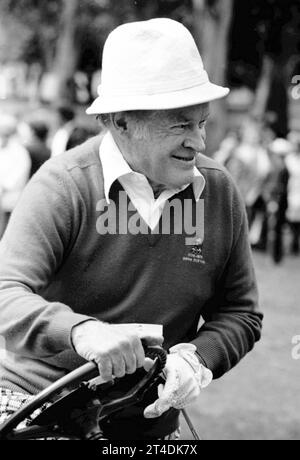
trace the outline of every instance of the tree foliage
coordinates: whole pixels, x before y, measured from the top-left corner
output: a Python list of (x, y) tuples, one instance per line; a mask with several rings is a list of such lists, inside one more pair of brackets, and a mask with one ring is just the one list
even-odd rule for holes
[[(51, 68), (57, 49), (57, 44), (63, 31), (62, 15), (67, 4), (76, 0), (1, 0), (0, 5), (1, 28), (0, 39), (0, 61), (15, 60), (19, 59), (28, 62), (38, 61), (47, 69)], [(142, 19), (160, 16), (173, 17), (188, 25), (191, 20), (191, 0), (124, 0), (120, 1), (114, 0), (85, 0), (79, 2), (75, 18), (76, 24), (75, 45), (79, 52), (78, 67), (92, 69), (101, 57), (99, 53), (108, 34), (113, 28), (122, 23)], [(5, 47), (6, 43), (10, 43), (10, 51)]]
[[(90, 74), (100, 66), (103, 44), (110, 31), (120, 23), (156, 17), (170, 17), (183, 23), (192, 31), (207, 63), (212, 78), (218, 83), (223, 83), (226, 78), (231, 86), (247, 85), (253, 89), (257, 86), (264, 64), (266, 56), (275, 61), (286, 70), (286, 75), (291, 75), (299, 61), (300, 11), (300, 0), (233, 0), (233, 14), (229, 37), (225, 33), (224, 38), (228, 43), (228, 50), (220, 36), (226, 0), (0, 0), (0, 62), (15, 61), (20, 60), (27, 63), (40, 62), (44, 72), (54, 71), (60, 74), (60, 80), (67, 79), (77, 68)], [(228, 57), (228, 70), (225, 74), (227, 55)]]
[[(55, 52), (55, 48), (56, 38), (58, 34), (58, 19), (61, 13), (62, 2), (54, 0), (1, 0), (0, 7), (1, 26), (2, 34), (1, 38), (2, 46), (0, 50), (0, 61), (16, 60), (21, 59), (27, 62), (38, 61), (45, 66), (50, 65)], [(11, 54), (11, 50), (15, 51)]]
[(280, 60), (283, 67), (290, 62), (294, 62), (299, 59), (300, 43), (300, 4), (299, 0), (249, 0), (246, 2), (235, 0), (234, 5), (234, 15), (231, 33), (229, 37), (230, 49), (229, 57), (230, 71), (229, 76), (230, 84), (238, 86), (244, 84), (254, 89), (261, 72), (265, 56), (269, 56), (271, 59)]

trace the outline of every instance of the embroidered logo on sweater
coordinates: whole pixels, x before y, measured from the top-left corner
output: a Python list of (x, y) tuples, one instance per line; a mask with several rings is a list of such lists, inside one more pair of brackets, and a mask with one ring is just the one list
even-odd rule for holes
[(185, 262), (189, 262), (196, 263), (204, 265), (206, 263), (203, 254), (203, 239), (198, 237), (195, 240), (193, 245), (188, 247), (188, 254), (183, 257), (183, 261)]

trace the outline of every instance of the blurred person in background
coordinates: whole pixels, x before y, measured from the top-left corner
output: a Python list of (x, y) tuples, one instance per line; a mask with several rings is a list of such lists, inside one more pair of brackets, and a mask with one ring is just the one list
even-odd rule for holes
[(214, 159), (224, 166), (229, 170), (230, 170), (230, 162), (234, 157), (235, 151), (239, 144), (238, 136), (236, 132), (231, 132), (227, 134), (227, 135), (223, 140), (220, 145), (219, 150), (213, 155)]
[(251, 119), (245, 121), (241, 128), (241, 142), (234, 150), (229, 161), (227, 162), (226, 167), (232, 175), (236, 182), (244, 200), (246, 206), (248, 217), (250, 232), (250, 239), (253, 246), (262, 249), (266, 249), (266, 230), (265, 226), (266, 218), (266, 204), (262, 194), (271, 169), (271, 165), (267, 151), (262, 145), (261, 129), (258, 123)]
[(289, 176), (288, 191), (288, 201), (287, 218), (290, 224), (292, 235), (292, 239), (291, 250), (292, 254), (297, 255), (299, 254), (300, 226), (300, 132), (291, 132), (289, 138), (292, 144), (292, 153), (287, 157), (286, 162), (290, 177)]
[(97, 133), (93, 128), (78, 124), (78, 125), (74, 126), (73, 130), (70, 135), (70, 136), (66, 145), (66, 150), (68, 150), (77, 146), (81, 144), (87, 140), (91, 137), (95, 136)]
[(267, 150), (268, 150), (270, 145), (276, 138), (277, 137), (274, 131), (271, 127), (267, 121), (266, 121), (262, 124), (261, 131), (261, 146)]
[(286, 220), (286, 213), (288, 205), (288, 190), (289, 174), (286, 163), (286, 157), (291, 153), (292, 149), (291, 143), (285, 139), (277, 138), (269, 146), (268, 151), (271, 165), (269, 175), (263, 191), (263, 197), (267, 207), (267, 222), (268, 226), (267, 230), (268, 240), (268, 247), (275, 263), (280, 263), (283, 257), (283, 231)]
[(21, 144), (18, 134), (18, 124), (17, 119), (9, 115), (0, 115), (0, 192), (1, 202), (0, 204), (2, 217), (1, 221), (0, 238), (5, 229), (11, 214), (25, 186), (29, 179), (31, 167), (31, 162), (29, 153)]
[(32, 177), (42, 165), (46, 161), (50, 158), (50, 150), (47, 145), (47, 140), (49, 129), (48, 125), (44, 121), (34, 120), (29, 120), (25, 125), (23, 129), (24, 134), (23, 137), (23, 144), (30, 156), (31, 160), (31, 166), (30, 177)]
[(67, 145), (71, 135), (75, 127), (75, 111), (71, 106), (67, 105), (62, 105), (57, 108), (58, 126), (59, 126), (56, 132), (54, 133), (51, 144), (51, 157), (59, 155), (63, 153), (67, 150)]

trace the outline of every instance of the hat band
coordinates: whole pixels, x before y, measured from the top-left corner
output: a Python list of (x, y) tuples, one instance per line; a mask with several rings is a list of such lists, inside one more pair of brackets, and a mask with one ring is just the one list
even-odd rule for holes
[(207, 84), (209, 81), (208, 75), (206, 71), (202, 71), (201, 75), (198, 75), (194, 78), (190, 78), (184, 82), (183, 79), (176, 81), (171, 81), (166, 77), (165, 81), (161, 81), (161, 77), (155, 81), (151, 80), (148, 84), (144, 81), (139, 84), (136, 82), (132, 82), (129, 84), (125, 83), (119, 84), (115, 82), (111, 82), (105, 83), (105, 78), (103, 83), (98, 86), (98, 95), (101, 96), (104, 94), (110, 97), (130, 96), (149, 95), (163, 94), (172, 93), (178, 91), (182, 91)]

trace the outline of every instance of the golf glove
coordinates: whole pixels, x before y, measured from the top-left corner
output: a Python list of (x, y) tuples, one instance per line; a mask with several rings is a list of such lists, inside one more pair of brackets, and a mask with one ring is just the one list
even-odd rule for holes
[(170, 349), (170, 353), (167, 357), (167, 362), (163, 372), (165, 376), (166, 380), (165, 384), (158, 387), (158, 399), (144, 410), (144, 414), (145, 418), (154, 418), (159, 416), (172, 407), (178, 409), (182, 409), (196, 400), (200, 393), (201, 389), (205, 388), (211, 383), (213, 376), (211, 371), (201, 364), (195, 353), (196, 349), (195, 345), (187, 343), (183, 343), (174, 346)]

